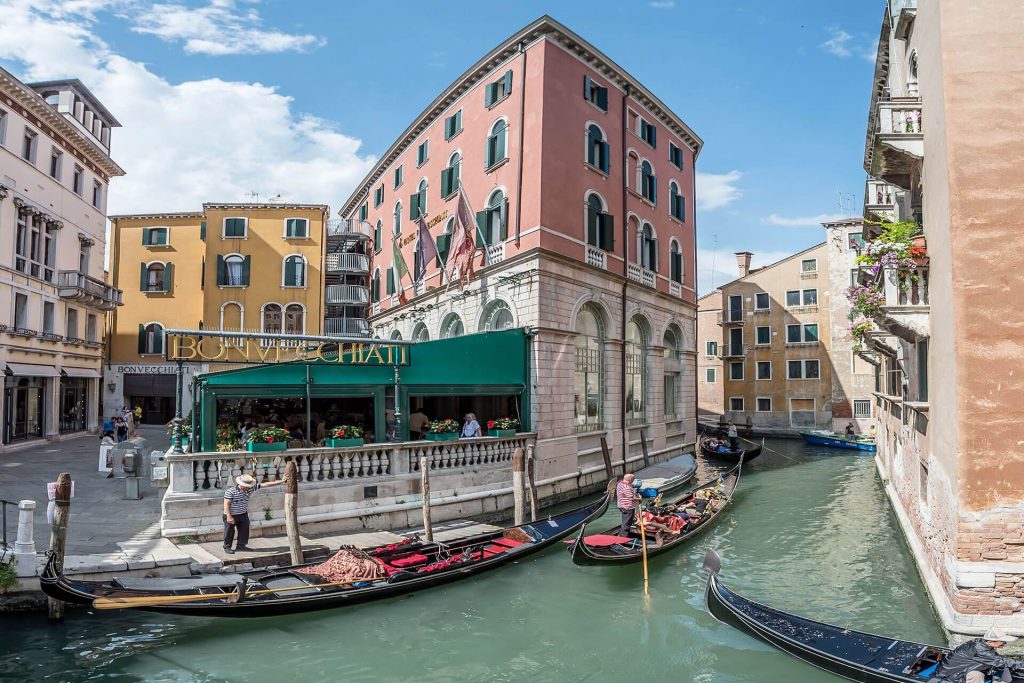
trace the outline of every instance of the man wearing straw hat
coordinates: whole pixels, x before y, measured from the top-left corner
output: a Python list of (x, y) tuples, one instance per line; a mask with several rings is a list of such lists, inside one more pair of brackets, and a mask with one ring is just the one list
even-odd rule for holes
[(982, 638), (974, 639), (962, 644), (945, 657), (933, 681), (950, 681), (956, 683), (985, 683), (987, 674), (992, 674), (995, 681), (1010, 681), (1013, 672), (1024, 672), (1024, 662), (1003, 657), (995, 651), (1010, 642), (1016, 641), (1017, 637), (1009, 635), (994, 626), (988, 630)]
[[(260, 483), (252, 476), (247, 473), (235, 478), (236, 486), (226, 489), (224, 495), (223, 519), (225, 526), (223, 545), (226, 554), (234, 554), (235, 550), (242, 551), (253, 551), (247, 545), (250, 529), (250, 522), (248, 513), (250, 499), (254, 491), (260, 488), (283, 484), (283, 480), (277, 480)], [(238, 533), (238, 543), (236, 549), (232, 549), (236, 528)]]

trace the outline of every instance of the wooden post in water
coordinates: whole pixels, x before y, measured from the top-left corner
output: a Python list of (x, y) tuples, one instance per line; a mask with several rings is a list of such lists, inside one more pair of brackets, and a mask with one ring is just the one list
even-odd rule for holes
[(427, 542), (433, 542), (433, 537), (431, 517), (430, 502), (429, 465), (429, 461), (427, 455), (421, 455), (420, 460), (421, 483), (422, 499), (422, 508), (425, 537)]
[(538, 516), (538, 506), (536, 482), (535, 453), (535, 448), (532, 444), (528, 446), (527, 452), (526, 475), (529, 492), (531, 522), (536, 521)]
[(605, 468), (606, 476), (608, 480), (614, 479), (614, 473), (612, 464), (610, 451), (605, 437), (601, 435), (600, 441)]
[(285, 475), (285, 513), (286, 529), (291, 562), (294, 565), (301, 564), (305, 561), (299, 535), (298, 512), (298, 480), (297, 467), (294, 460), (289, 460), (286, 466)]
[(525, 456), (522, 448), (518, 447), (514, 449), (512, 457), (512, 480), (514, 511), (514, 525), (518, 526), (525, 523), (525, 484), (524, 480), (525, 470)]
[[(64, 472), (58, 476), (54, 501), (55, 505), (53, 521), (51, 528), (50, 550), (54, 555), (54, 569), (58, 574), (62, 572), (65, 557), (66, 539), (70, 514), (70, 503), (72, 482), (70, 473)], [(48, 597), (48, 614), (50, 621), (58, 622), (63, 620), (65, 603)]]
[(647, 442), (646, 432), (645, 428), (640, 430), (642, 452), (643, 458), (644, 468), (649, 467), (650, 464), (649, 459), (649, 454)]

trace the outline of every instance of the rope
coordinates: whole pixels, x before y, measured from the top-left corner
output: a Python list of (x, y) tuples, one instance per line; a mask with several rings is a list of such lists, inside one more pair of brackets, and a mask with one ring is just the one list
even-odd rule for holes
[(770, 452), (781, 456), (793, 462), (800, 462), (791, 456), (776, 450), (769, 448), (765, 445), (763, 445), (763, 442), (759, 443), (750, 439), (743, 437), (737, 437), (739, 440), (746, 441), (753, 444), (762, 446), (762, 450)]

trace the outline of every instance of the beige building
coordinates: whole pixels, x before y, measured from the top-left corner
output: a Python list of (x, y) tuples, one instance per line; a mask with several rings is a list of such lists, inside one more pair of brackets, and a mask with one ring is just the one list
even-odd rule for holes
[(721, 330), (718, 324), (721, 315), (722, 293), (717, 289), (698, 299), (697, 328), (697, 409), (698, 421), (705, 424), (718, 423), (724, 414), (724, 408), (722, 388), (722, 375), (723, 361), (718, 350), (722, 342)]
[[(175, 364), (164, 362), (163, 331), (167, 328), (319, 335), (322, 331), (325, 292), (332, 302), (353, 299), (355, 311), (364, 317), (368, 296), (365, 280), (369, 258), (360, 250), (325, 260), (326, 232), (346, 233), (353, 224), (327, 220), (327, 205), (206, 203), (202, 211), (167, 214), (111, 216), (111, 279), (123, 292), (125, 306), (114, 313), (105, 376), (104, 412), (108, 414), (124, 405), (143, 407), (143, 422), (163, 424), (175, 415)], [(325, 290), (324, 261), (331, 268), (362, 272), (363, 286), (329, 284)], [(184, 370), (190, 375), (210, 369), (210, 364), (188, 364)], [(191, 405), (190, 394), (186, 391), (184, 405)], [(361, 243), (366, 244), (370, 237), (363, 232)]]
[[(1024, 403), (1024, 349), (1020, 329), (1020, 302), (1024, 296), (1021, 201), (1024, 172), (1014, 160), (1024, 155), (1024, 135), (1011, 93), (1024, 86), (1024, 59), (1019, 32), (1007, 28), (1024, 24), (1024, 4), (1008, 0), (979, 3), (939, 0), (922, 3), (890, 0), (884, 14), (870, 103), (864, 164), (869, 176), (865, 218), (906, 217), (922, 223), (928, 262), (883, 270), (874, 281), (885, 298), (874, 319), (877, 329), (869, 334), (871, 359), (879, 363), (875, 404), (879, 414), (878, 464), (889, 495), (945, 628), (954, 632), (978, 634), (994, 623), (1024, 634), (1024, 458), (1020, 457), (1021, 407)], [(867, 224), (864, 238), (876, 239), (879, 227)]]
[(3, 391), (0, 397), (0, 452), (43, 440), (60, 439), (95, 429), (98, 419), (102, 351), (107, 313), (121, 304), (121, 292), (105, 281), (104, 266), (107, 190), (110, 179), (124, 172), (110, 157), (110, 130), (121, 125), (79, 80), (24, 84), (0, 68), (0, 369), (3, 373)]
[[(708, 391), (708, 397), (701, 400), (701, 410), (710, 417), (714, 406), (721, 405), (721, 416), (740, 425), (748, 425), (764, 433), (795, 433), (798, 429), (830, 428), (832, 423), (832, 391), (830, 289), (827, 264), (828, 243), (822, 243), (763, 268), (750, 270), (751, 252), (736, 253), (740, 277), (700, 300), (698, 318), (699, 366), (703, 375), (699, 388)], [(719, 358), (720, 364), (708, 360), (709, 355)], [(708, 383), (713, 372), (716, 382)]]

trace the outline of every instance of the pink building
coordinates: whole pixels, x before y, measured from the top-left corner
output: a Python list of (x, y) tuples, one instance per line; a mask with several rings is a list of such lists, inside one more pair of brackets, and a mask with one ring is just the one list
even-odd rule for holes
[[(703, 143), (683, 120), (621, 67), (559, 23), (545, 16), (512, 35), (457, 78), (410, 124), (343, 205), (340, 216), (368, 225), (373, 234), (370, 323), (375, 336), (421, 340), (512, 327), (529, 327), (536, 331), (532, 348), (531, 424), (539, 437), (540, 478), (601, 464), (600, 437), (605, 437), (620, 462), (625, 451), (639, 459), (641, 432), (653, 458), (665, 458), (692, 447), (695, 431), (695, 333), (696, 293), (694, 195), (695, 161)], [(456, 218), (460, 187), (476, 214), (474, 274), (464, 291), (446, 281), (443, 267)], [(441, 255), (417, 282), (417, 219), (421, 212)], [(400, 278), (394, 267), (394, 248), (399, 248), (411, 274)]]

